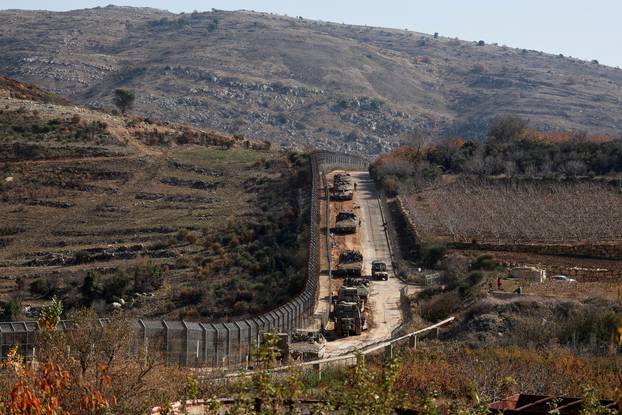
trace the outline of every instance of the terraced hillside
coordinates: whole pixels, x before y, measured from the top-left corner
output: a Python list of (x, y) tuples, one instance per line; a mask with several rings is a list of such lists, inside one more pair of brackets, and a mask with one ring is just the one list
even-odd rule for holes
[(169, 119), (294, 146), (310, 146), (374, 154), (390, 148), (416, 127), (426, 129), (438, 136), (453, 134), (474, 137), (483, 134), (491, 117), (509, 113), (530, 119), (533, 127), (540, 130), (584, 130), (594, 134), (619, 134), (621, 127), (622, 70), (571, 58), (408, 31), (328, 23), (245, 11), (196, 13), (179, 15), (153, 9), (109, 7), (60, 13), (40, 11), (0, 11), (0, 73), (41, 85), (85, 104), (111, 107), (111, 90), (122, 85), (138, 91), (137, 110), (154, 118)]
[[(304, 286), (304, 273), (298, 272), (305, 262), (306, 247), (303, 215), (307, 182), (305, 159), (295, 155), (269, 151), (263, 143), (245, 141), (217, 133), (136, 118), (124, 118), (69, 105), (58, 97), (27, 93), (30, 86), (3, 79), (0, 95), (0, 260), (0, 303), (19, 298), (23, 306), (37, 304), (58, 294), (67, 307), (92, 304), (103, 313), (115, 307), (140, 315), (209, 319), (246, 315), (269, 309), (285, 301)], [(276, 243), (286, 246), (279, 255), (271, 253)]]

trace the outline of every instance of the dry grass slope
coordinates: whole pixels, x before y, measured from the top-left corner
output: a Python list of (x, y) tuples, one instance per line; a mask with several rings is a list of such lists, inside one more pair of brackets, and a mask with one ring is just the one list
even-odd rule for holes
[[(109, 310), (112, 301), (126, 300), (129, 314), (208, 319), (247, 315), (274, 307), (301, 288), (304, 279), (297, 271), (301, 253), (296, 250), (306, 237), (299, 229), (299, 202), (306, 183), (304, 172), (305, 162), (282, 153), (266, 150), (261, 143), (245, 141), (223, 134), (167, 123), (157, 123), (135, 117), (121, 117), (70, 105), (35, 88), (8, 80), (0, 91), (0, 249), (0, 304), (14, 297), (35, 307), (53, 295), (60, 295), (68, 308), (92, 303), (101, 313)], [(265, 250), (275, 242), (287, 242), (289, 260), (275, 255), (275, 262), (264, 262)], [(87, 289), (82, 286), (88, 273), (95, 279)]]

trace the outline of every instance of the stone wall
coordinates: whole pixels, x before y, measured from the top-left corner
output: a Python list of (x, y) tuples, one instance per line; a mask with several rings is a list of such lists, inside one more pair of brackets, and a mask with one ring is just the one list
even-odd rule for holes
[(595, 258), (599, 259), (618, 260), (622, 260), (622, 242), (602, 243), (558, 243), (544, 244), (510, 243), (450, 242), (446, 245), (452, 249), (462, 249), (492, 251), (517, 252), (523, 252), (544, 255)]

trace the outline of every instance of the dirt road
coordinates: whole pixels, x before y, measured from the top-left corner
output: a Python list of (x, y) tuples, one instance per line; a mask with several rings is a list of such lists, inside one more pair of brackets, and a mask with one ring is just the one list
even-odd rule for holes
[[(356, 201), (359, 206), (358, 213), (361, 219), (360, 236), (359, 240), (364, 260), (363, 275), (371, 275), (371, 261), (380, 260), (387, 264), (390, 277), (388, 281), (372, 281), (370, 288), (370, 293), (368, 303), (370, 328), (361, 335), (339, 339), (328, 343), (326, 350), (327, 356), (334, 356), (350, 352), (356, 349), (362, 349), (373, 344), (389, 339), (392, 333), (400, 324), (402, 320), (402, 315), (400, 305), (400, 290), (404, 285), (394, 275), (393, 271), (390, 267), (390, 255), (380, 208), (375, 188), (368, 172), (350, 172), (353, 181), (357, 183)], [(328, 279), (325, 275), (324, 278), (320, 278), (320, 292), (326, 295), (328, 291)], [(327, 305), (325, 301), (320, 301), (319, 307), (324, 310)]]

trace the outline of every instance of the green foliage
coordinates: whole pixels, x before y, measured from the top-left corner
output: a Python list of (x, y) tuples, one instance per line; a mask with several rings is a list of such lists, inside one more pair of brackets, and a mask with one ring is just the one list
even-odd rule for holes
[(425, 288), (416, 295), (417, 300), (419, 301), (423, 301), (431, 298), (443, 292), (443, 288), (440, 286), (432, 286), (434, 287), (429, 287)]
[[(402, 186), (413, 184), (419, 188), (426, 185), (435, 175), (429, 173), (441, 169), (444, 173), (477, 175), (482, 176), (499, 175), (529, 177), (560, 178), (569, 177), (603, 175), (622, 172), (622, 139), (591, 140), (583, 133), (539, 133), (530, 129), (527, 121), (513, 116), (502, 116), (492, 120), (486, 136), (476, 140), (468, 141), (452, 138), (429, 146), (425, 152), (418, 151), (417, 147), (403, 148), (391, 154), (380, 157), (371, 167), (370, 171), (375, 179), (380, 182), (385, 178), (393, 178)], [(420, 154), (416, 159), (411, 154)]]
[(146, 263), (136, 266), (133, 271), (133, 283), (132, 292), (151, 292), (160, 288), (164, 281), (164, 271), (161, 266), (147, 261)]
[(125, 295), (128, 289), (129, 281), (124, 273), (119, 272), (112, 276), (114, 277), (108, 279), (103, 285), (102, 291), (104, 298), (108, 301), (112, 301), (116, 297), (121, 297)]
[(394, 197), (398, 195), (399, 193), (399, 183), (398, 181), (395, 177), (391, 176), (387, 176), (389, 177), (384, 177), (382, 180), (382, 186), (386, 193), (388, 197)]
[(438, 244), (435, 244), (423, 247), (421, 254), (421, 262), (425, 267), (430, 268), (435, 268), (441, 259), (446, 255), (447, 249), (446, 245)]
[(220, 23), (218, 18), (214, 18), (208, 25), (208, 32), (213, 32), (217, 30), (219, 26), (219, 22)]
[(431, 322), (437, 322), (450, 316), (459, 306), (461, 302), (461, 298), (458, 292), (458, 288), (453, 290), (442, 292), (420, 303), (419, 312), (422, 318)]
[(132, 108), (135, 100), (135, 94), (133, 91), (123, 88), (118, 88), (114, 90), (114, 96), (113, 101), (116, 107), (125, 115), (126, 111)]
[(334, 398), (334, 402), (339, 402), (340, 413), (351, 415), (360, 414), (367, 414), (371, 415), (380, 414), (389, 415), (402, 401), (402, 397), (395, 389), (395, 385), (399, 371), (399, 361), (393, 359), (386, 361), (380, 373), (369, 368), (364, 355), (358, 353), (356, 366), (348, 372), (346, 384), (343, 391), (338, 391), (338, 395)]
[(196, 305), (201, 303), (204, 298), (205, 293), (203, 289), (199, 288), (185, 288), (181, 289), (176, 297), (176, 301), (177, 301), (182, 305)]
[(596, 395), (594, 388), (590, 386), (582, 386), (582, 398), (581, 409), (578, 415), (613, 415), (618, 414), (618, 411), (604, 407)]
[(49, 278), (39, 278), (34, 280), (30, 285), (30, 290), (34, 295), (38, 295), (44, 298), (50, 299), (59, 293), (58, 285), (56, 280), (48, 277)]
[(440, 405), (438, 401), (438, 394), (435, 392), (425, 395), (419, 404), (418, 410), (421, 415), (441, 415), (441, 409)]
[(502, 116), (494, 118), (489, 128), (488, 135), (491, 139), (501, 142), (509, 142), (524, 139), (527, 133), (528, 123), (526, 120), (513, 116)]
[(63, 304), (57, 297), (53, 297), (51, 302), (42, 306), (40, 314), (38, 321), (41, 327), (45, 330), (51, 330), (55, 329), (59, 322), (61, 318), (63, 311)]
[(21, 305), (18, 299), (12, 299), (5, 303), (0, 303), (0, 309), (2, 309), (2, 313), (0, 313), (0, 321), (13, 321), (17, 319), (21, 312)]
[(88, 271), (84, 278), (83, 283), (81, 287), (81, 292), (85, 299), (91, 301), (96, 293), (97, 276), (94, 271)]
[(184, 396), (186, 400), (193, 400), (198, 398), (199, 392), (199, 383), (197, 379), (195, 377), (189, 376), (187, 379), (186, 384), (184, 390)]
[[(273, 333), (265, 333), (261, 345), (253, 348), (252, 355), (256, 371), (252, 373), (250, 377), (246, 377), (237, 384), (236, 388), (238, 392), (235, 403), (229, 408), (228, 413), (241, 415), (252, 414), (276, 415), (282, 413), (289, 406), (288, 402), (300, 399), (303, 389), (303, 384), (301, 380), (301, 372), (291, 367), (286, 377), (274, 375), (269, 369), (275, 367), (281, 357), (278, 345), (279, 337)], [(219, 405), (214, 405), (213, 411), (220, 410)]]

